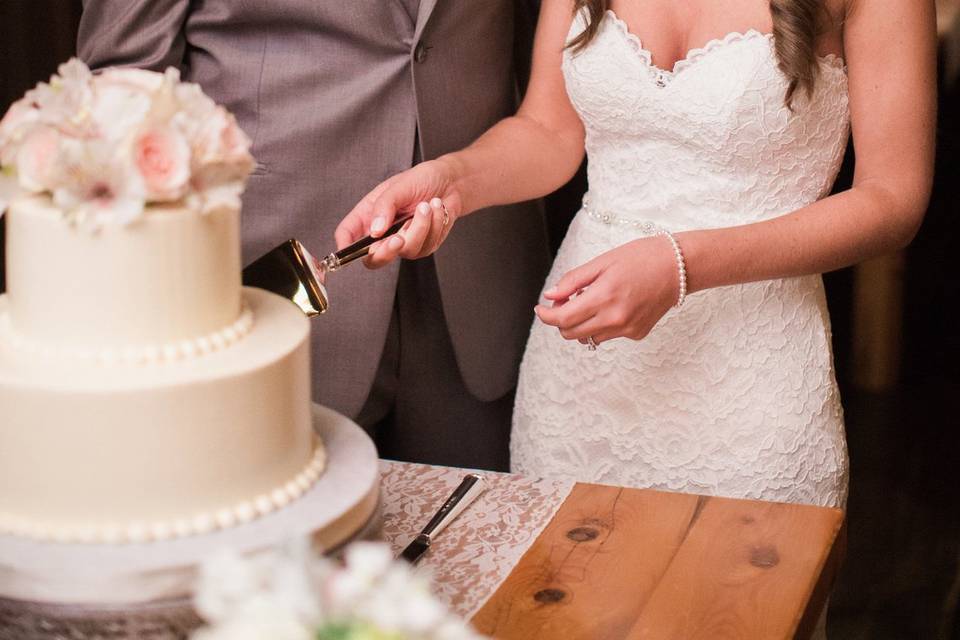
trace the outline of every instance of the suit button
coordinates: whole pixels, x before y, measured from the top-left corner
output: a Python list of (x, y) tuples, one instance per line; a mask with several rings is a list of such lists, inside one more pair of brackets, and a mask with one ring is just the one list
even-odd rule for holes
[(414, 53), (414, 58), (415, 62), (420, 63), (424, 62), (427, 56), (427, 52), (428, 48), (423, 42), (418, 42), (415, 48)]

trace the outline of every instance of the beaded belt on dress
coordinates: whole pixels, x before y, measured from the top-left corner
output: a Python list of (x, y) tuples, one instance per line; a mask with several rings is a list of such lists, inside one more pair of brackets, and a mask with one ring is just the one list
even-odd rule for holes
[[(677, 264), (679, 280), (678, 298), (675, 307), (681, 307), (685, 301), (687, 290), (686, 262), (681, 248), (676, 238), (671, 231), (655, 223), (645, 220), (638, 220), (620, 217), (612, 213), (592, 208), (586, 196), (583, 200), (582, 210), (591, 218), (604, 224), (623, 226), (637, 229), (646, 236), (663, 236), (668, 240), (672, 248)], [(591, 336), (588, 341), (588, 347), (595, 351), (597, 345)]]
[(583, 209), (590, 218), (604, 224), (622, 226), (634, 228), (640, 231), (646, 235), (654, 235), (666, 231), (664, 227), (647, 220), (639, 220), (620, 217), (612, 213), (606, 211), (596, 210), (584, 202)]

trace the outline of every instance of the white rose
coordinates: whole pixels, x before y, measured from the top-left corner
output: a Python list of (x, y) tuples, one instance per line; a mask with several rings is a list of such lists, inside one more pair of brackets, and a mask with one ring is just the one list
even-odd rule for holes
[(24, 98), (12, 104), (0, 122), (0, 164), (5, 166), (13, 164), (21, 143), (26, 136), (39, 123), (39, 111), (30, 100)]
[(121, 83), (100, 82), (97, 86), (96, 97), (89, 110), (89, 116), (95, 136), (109, 140), (119, 145), (135, 133), (145, 122), (152, 106), (152, 99), (150, 94), (132, 85)]
[(104, 70), (95, 76), (94, 85), (126, 85), (146, 93), (152, 93), (159, 90), (164, 81), (164, 75), (146, 70), (134, 68), (112, 67)]
[(21, 187), (28, 191), (36, 193), (52, 190), (56, 183), (58, 155), (60, 145), (60, 135), (54, 130), (45, 126), (34, 128), (20, 146), (16, 158), (16, 172)]

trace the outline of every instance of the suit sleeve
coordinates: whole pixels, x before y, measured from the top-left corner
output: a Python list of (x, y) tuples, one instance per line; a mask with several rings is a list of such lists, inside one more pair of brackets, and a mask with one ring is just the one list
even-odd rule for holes
[(540, 4), (540, 0), (514, 0), (515, 20), (514, 57), (519, 96), (521, 97), (525, 94), (531, 70), (533, 42)]
[(185, 48), (184, 27), (188, 13), (190, 0), (84, 0), (82, 14), (78, 32), (77, 51), (80, 58), (92, 68), (101, 68), (111, 66), (133, 66), (157, 71), (161, 71), (170, 66), (183, 67)]

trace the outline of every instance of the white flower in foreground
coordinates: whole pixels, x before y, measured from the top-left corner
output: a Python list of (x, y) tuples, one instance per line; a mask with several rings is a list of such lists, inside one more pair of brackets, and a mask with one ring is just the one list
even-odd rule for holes
[(244, 614), (252, 602), (258, 602), (262, 608), (268, 603), (307, 625), (316, 620), (320, 613), (309, 570), (308, 541), (300, 541), (275, 549), (270, 549), (243, 556), (227, 552), (215, 554), (203, 565), (194, 604), (205, 619), (214, 622), (228, 620)]
[(197, 610), (211, 625), (194, 633), (191, 640), (260, 640), (297, 640), (309, 638), (316, 640), (480, 640), (478, 636), (462, 621), (451, 614), (431, 595), (426, 577), (415, 574), (408, 565), (394, 560), (386, 544), (356, 543), (347, 549), (343, 567), (312, 552), (307, 540), (280, 548), (243, 558), (222, 554), (205, 563), (195, 599)]
[(315, 635), (312, 625), (304, 622), (280, 602), (258, 596), (244, 602), (244, 606), (234, 617), (224, 620), (213, 626), (200, 629), (191, 636), (192, 640), (313, 640)]

